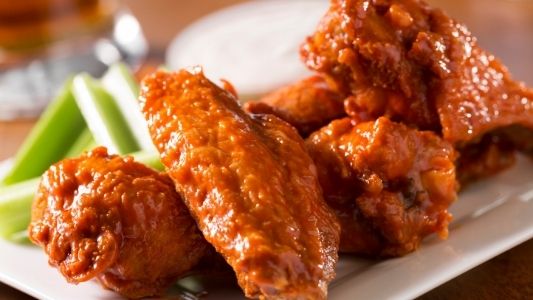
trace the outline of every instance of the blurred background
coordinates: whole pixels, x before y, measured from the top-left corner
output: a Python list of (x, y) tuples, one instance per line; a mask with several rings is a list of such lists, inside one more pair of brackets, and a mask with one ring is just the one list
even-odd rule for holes
[[(327, 0), (250, 1), (236, 0), (178, 1), (166, 0), (28, 0), (21, 1), (0, 0), (0, 120), (9, 120), (36, 117), (69, 74), (86, 71), (95, 76), (100, 76), (109, 65), (119, 60), (127, 62), (136, 71), (148, 66), (167, 64), (171, 68), (182, 67), (187, 63), (202, 64), (211, 77), (225, 77), (234, 83), (244, 96), (255, 96), (303, 76), (305, 69), (298, 59), (297, 48), (307, 33), (311, 32), (327, 4)], [(482, 46), (499, 56), (507, 65), (516, 78), (533, 84), (529, 61), (533, 60), (533, 0), (428, 0), (432, 4), (442, 8), (451, 15), (467, 24)], [(198, 22), (200, 17), (235, 4), (277, 2), (277, 5), (254, 5), (238, 9)], [(257, 73), (271, 74), (257, 79)]]
[[(498, 56), (509, 68), (515, 78), (526, 81), (529, 85), (533, 85), (533, 18), (533, 1), (529, 0), (425, 0), (431, 4), (445, 10), (448, 14), (466, 24), (478, 39), (481, 46)], [(124, 2), (138, 18), (142, 26), (151, 48), (151, 53), (157, 57), (164, 57), (164, 52), (174, 36), (200, 17), (211, 12), (231, 5), (251, 1), (235, 0), (207, 0), (200, 3), (194, 1), (174, 0), (125, 0)], [(176, 17), (178, 11), (187, 12), (182, 14)], [(148, 1), (151, 9), (146, 9)], [(267, 2), (270, 0), (259, 0), (259, 2)], [(292, 0), (284, 0), (288, 3)], [(244, 30), (254, 30), (249, 28)], [(239, 42), (234, 40), (229, 42)]]
[[(213, 73), (213, 77), (226, 76), (231, 81), (237, 80), (237, 88), (252, 96), (297, 79), (305, 70), (298, 60), (297, 48), (302, 38), (318, 20), (316, 13), (308, 15), (304, 7), (327, 7), (327, 0), (295, 0), (277, 1), (280, 6), (299, 1), (304, 8), (291, 17), (289, 10), (277, 9), (273, 11), (261, 8), (234, 10), (219, 18), (206, 16), (234, 5), (253, 2), (267, 3), (272, 1), (216, 0), (192, 1), (172, 0), (0, 0), (0, 160), (13, 155), (39, 114), (64, 80), (71, 74), (84, 71), (100, 77), (109, 64), (121, 60), (128, 64), (141, 75), (161, 65), (177, 66), (183, 63), (203, 64), (208, 74), (212, 70), (231, 73)], [(478, 39), (481, 46), (495, 54), (508, 66), (515, 78), (533, 85), (533, 0), (427, 0), (432, 4), (444, 9), (450, 15), (465, 23)], [(533, 286), (533, 244), (531, 241), (471, 271), (425, 296), (432, 299), (451, 299), (457, 296), (476, 298), (492, 295), (512, 295), (513, 291)], [(24, 299), (28, 297), (0, 284), (0, 299)]]
[[(228, 0), (187, 1), (182, 0), (0, 0), (0, 125), (0, 136), (5, 140), (0, 150), (0, 158), (12, 154), (17, 147), (21, 136), (25, 136), (35, 119), (70, 74), (86, 71), (97, 77), (111, 64), (119, 60), (127, 62), (140, 76), (161, 65), (174, 68), (195, 64), (203, 65), (208, 76), (215, 80), (225, 78), (234, 84), (243, 98), (251, 98), (304, 76), (306, 70), (298, 58), (298, 46), (306, 35), (312, 31), (322, 13), (328, 6), (328, 0), (260, 0), (256, 1)], [(508, 66), (515, 78), (533, 85), (533, 14), (533, 0), (428, 0), (431, 4), (442, 8), (452, 16), (467, 24), (481, 45), (498, 56)]]

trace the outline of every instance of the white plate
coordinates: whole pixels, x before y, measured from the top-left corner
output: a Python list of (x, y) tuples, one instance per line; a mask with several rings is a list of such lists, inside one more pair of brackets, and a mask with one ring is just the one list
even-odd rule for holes
[[(426, 240), (418, 251), (402, 258), (379, 261), (373, 261), (347, 256), (341, 258), (337, 271), (337, 278), (330, 286), (330, 299), (408, 299), (416, 297), (458, 275), (507, 250), (533, 237), (533, 161), (520, 157), (515, 167), (499, 175), (471, 186), (461, 193), (458, 201), (453, 207), (454, 220), (450, 226), (450, 238), (444, 242), (433, 236)], [(76, 286), (67, 284), (57, 271), (47, 265), (47, 260), (42, 250), (31, 246), (22, 246), (0, 241), (0, 280), (39, 299), (121, 299), (117, 295), (103, 289), (95, 282), (89, 282)], [(208, 299), (243, 299), (241, 292), (235, 288), (222, 288), (220, 284), (209, 289)]]

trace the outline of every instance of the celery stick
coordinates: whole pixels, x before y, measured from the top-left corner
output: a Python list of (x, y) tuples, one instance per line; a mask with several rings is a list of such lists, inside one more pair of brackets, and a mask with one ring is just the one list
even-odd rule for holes
[(159, 171), (163, 171), (164, 167), (160, 159), (160, 157), (158, 153), (154, 152), (151, 152), (141, 151), (139, 152), (128, 154), (134, 157), (134, 160), (152, 168)]
[(40, 175), (52, 164), (62, 159), (77, 137), (82, 131), (86, 127), (85, 122), (78, 108), (71, 92), (71, 81), (68, 81), (59, 94), (51, 103), (33, 128), (16, 155), (14, 165), (2, 180), (0, 186), (8, 185), (30, 179)]
[(69, 150), (65, 156), (69, 158), (78, 156), (84, 151), (90, 150), (96, 146), (96, 143), (90, 130), (87, 127), (80, 135), (76, 140)]
[(114, 64), (101, 79), (102, 84), (110, 94), (114, 97), (118, 107), (125, 117), (126, 121), (138, 144), (142, 148), (139, 150), (150, 151), (157, 151), (151, 139), (146, 121), (142, 115), (138, 100), (139, 91), (139, 87), (126, 65), (122, 64)]
[[(0, 187), (0, 237), (9, 240), (17, 240), (18, 233), (26, 229), (29, 223), (31, 216), (31, 206), (35, 195), (38, 189), (40, 178), (32, 179), (5, 187)], [(163, 171), (163, 166), (160, 161), (158, 153), (138, 152), (131, 154), (137, 162), (144, 164), (156, 170)]]
[[(8, 240), (12, 238), (12, 235), (24, 230), (26, 230), (30, 222), (31, 218), (31, 209), (30, 209), (10, 218), (7, 220), (3, 220), (0, 229), (0, 237)], [(31, 203), (30, 206), (31, 208)]]
[(25, 230), (18, 232), (14, 233), (7, 237), (8, 240), (14, 243), (21, 244), (29, 244), (32, 242), (29, 240), (27, 228)]
[(73, 89), (74, 97), (79, 107), (96, 142), (107, 147), (110, 153), (123, 154), (134, 152), (140, 149), (125, 121), (113, 98), (88, 74), (80, 74), (74, 77), (73, 84)]
[(37, 178), (22, 182), (5, 187), (0, 188), (0, 237), (7, 238), (12, 234), (24, 230), (27, 226), (30, 219), (32, 201), (37, 190), (40, 178)]

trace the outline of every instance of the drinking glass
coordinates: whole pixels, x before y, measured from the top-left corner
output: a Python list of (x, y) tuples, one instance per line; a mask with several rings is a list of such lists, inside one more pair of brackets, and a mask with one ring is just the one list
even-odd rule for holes
[(61, 85), (70, 75), (84, 71), (99, 77), (111, 63), (123, 61), (133, 66), (139, 64), (147, 52), (147, 45), (140, 26), (134, 16), (117, 0), (0, 0), (0, 121), (21, 118), (29, 118), (37, 116), (47, 104)]

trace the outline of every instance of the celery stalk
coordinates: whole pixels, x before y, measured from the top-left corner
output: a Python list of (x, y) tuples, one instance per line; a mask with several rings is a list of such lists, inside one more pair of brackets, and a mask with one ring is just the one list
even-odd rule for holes
[(151, 139), (146, 121), (142, 115), (138, 100), (139, 91), (139, 87), (126, 65), (122, 64), (117, 64), (112, 66), (101, 79), (102, 84), (106, 89), (114, 98), (120, 110), (125, 117), (128, 126), (133, 134), (135, 139), (142, 150), (147, 151), (157, 151)]
[(71, 92), (71, 81), (68, 81), (59, 94), (50, 104), (23, 143), (20, 149), (16, 155), (14, 165), (2, 180), (0, 186), (5, 186), (33, 178), (40, 175), (52, 164), (62, 159), (77, 137), (83, 130), (86, 126), (85, 122), (78, 108)]
[(106, 146), (110, 153), (123, 154), (134, 152), (140, 149), (125, 121), (113, 98), (88, 74), (80, 74), (74, 77), (73, 84), (73, 89), (74, 97), (83, 116), (97, 143)]
[(159, 171), (163, 171), (164, 167), (160, 159), (159, 153), (153, 152), (139, 151), (139, 152), (128, 154), (134, 157), (134, 160), (154, 169)]
[[(2, 222), (3, 223), (0, 232), (0, 237), (8, 240), (12, 240), (14, 235), (24, 230), (26, 230), (31, 219), (31, 209), (27, 210), (23, 213), (18, 214)], [(31, 201), (30, 206), (31, 208)]]
[(90, 150), (96, 146), (96, 143), (90, 130), (87, 127), (80, 135), (76, 140), (69, 150), (65, 156), (66, 157), (74, 157), (78, 156), (84, 151)]
[[(18, 239), (20, 236), (20, 232), (26, 229), (30, 221), (31, 215), (31, 206), (39, 185), (40, 177), (32, 179), (5, 187), (0, 187), (0, 237), (6, 239), (13, 241), (23, 241), (26, 239)], [(131, 154), (137, 162), (144, 164), (156, 170), (163, 171), (163, 166), (160, 161), (159, 155), (155, 153), (138, 152)]]
[(28, 236), (28, 232), (27, 229), (22, 230), (22, 231), (14, 233), (7, 237), (8, 240), (14, 243), (21, 244), (27, 244), (31, 243)]
[(22, 182), (5, 187), (0, 188), (0, 237), (7, 238), (14, 233), (19, 232), (25, 229), (29, 223), (31, 211), (31, 205), (39, 183), (39, 178), (35, 178), (27, 181)]

